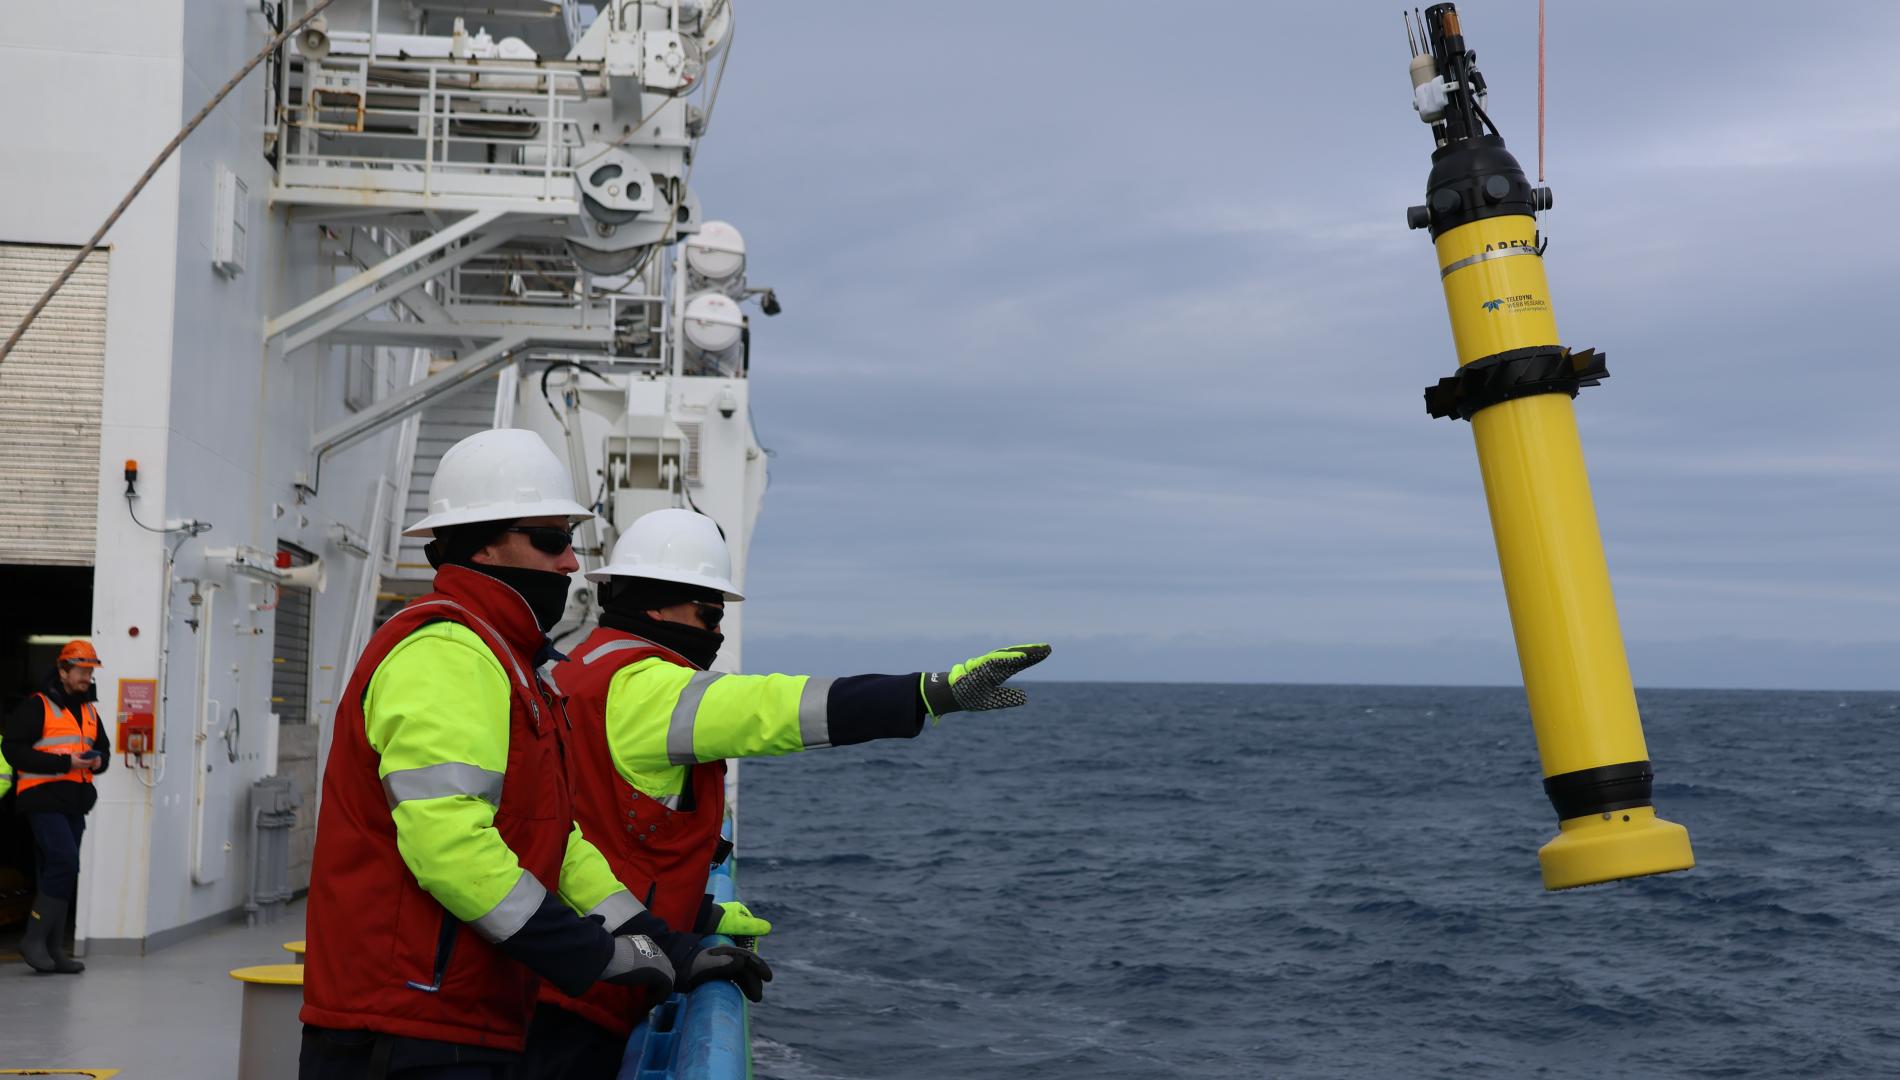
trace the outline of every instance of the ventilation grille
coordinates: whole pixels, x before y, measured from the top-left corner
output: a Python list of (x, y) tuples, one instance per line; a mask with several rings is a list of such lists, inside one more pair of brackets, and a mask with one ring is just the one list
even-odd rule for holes
[(698, 422), (678, 422), (678, 426), (682, 432), (685, 440), (685, 460), (682, 466), (685, 478), (689, 483), (700, 484), (700, 453), (702, 424)]
[[(100, 419), (104, 377), (108, 252), (96, 251), (79, 267), (0, 368), (0, 563), (88, 566), (94, 563), (99, 475)], [(0, 243), (0, 327), (10, 332), (77, 251), (74, 247)]]

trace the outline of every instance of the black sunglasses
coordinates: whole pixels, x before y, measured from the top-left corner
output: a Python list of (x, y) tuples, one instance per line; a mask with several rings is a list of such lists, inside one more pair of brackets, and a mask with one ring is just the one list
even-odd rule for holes
[(716, 630), (722, 621), (725, 609), (722, 605), (694, 599), (693, 603), (701, 621), (707, 630)]
[(527, 535), (533, 547), (540, 552), (551, 555), (559, 555), (565, 553), (572, 547), (573, 527), (541, 526), (509, 526), (502, 531)]

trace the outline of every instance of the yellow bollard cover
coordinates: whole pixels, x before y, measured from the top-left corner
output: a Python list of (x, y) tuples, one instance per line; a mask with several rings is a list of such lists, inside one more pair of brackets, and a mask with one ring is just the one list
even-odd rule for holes
[(304, 966), (296, 963), (282, 963), (250, 966), (234, 969), (229, 973), (231, 977), (245, 983), (269, 985), (302, 986), (304, 979)]

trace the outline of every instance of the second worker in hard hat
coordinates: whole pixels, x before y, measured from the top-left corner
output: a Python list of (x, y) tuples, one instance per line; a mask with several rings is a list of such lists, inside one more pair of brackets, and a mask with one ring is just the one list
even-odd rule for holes
[(567, 471), (538, 436), (523, 430), (491, 430), (464, 439), (443, 455), (430, 486), (428, 514), (405, 533), (433, 538), (426, 551), (437, 570), (433, 592), (407, 605), (372, 636), (339, 703), (323, 789), (309, 897), (300, 1076), (306, 1080), (388, 1074), (415, 1077), (509, 1077), (520, 1056), (539, 981), (579, 994), (600, 980), (664, 992), (673, 983), (673, 965), (654, 940), (626, 927), (645, 911), (575, 825), (565, 748), (569, 721), (536, 668), (551, 653), (546, 634), (564, 608), (575, 560), (570, 529), (593, 514), (574, 500)]
[(110, 767), (110, 739), (98, 715), (94, 676), (102, 661), (89, 642), (75, 638), (61, 648), (54, 671), (41, 690), (22, 701), (8, 719), (0, 743), (0, 753), (17, 773), (16, 812), (25, 816), (35, 843), (38, 882), (28, 926), (19, 946), (22, 957), (37, 973), (82, 973), (85, 965), (65, 952), (66, 920), (76, 899), (84, 821), (98, 799), (93, 777)]
[[(576, 817), (622, 881), (643, 898), (650, 912), (635, 923), (653, 929), (657, 918), (670, 930), (752, 936), (771, 929), (736, 903), (715, 906), (706, 894), (710, 867), (723, 859), (724, 759), (778, 755), (920, 733), (927, 719), (955, 711), (1008, 708), (1026, 699), (1004, 681), (1050, 654), (1047, 644), (1021, 645), (992, 652), (942, 672), (819, 678), (797, 675), (743, 675), (709, 672), (723, 640), (719, 630), (726, 604), (744, 599), (733, 584), (730, 553), (715, 522), (687, 509), (652, 511), (635, 521), (615, 544), (610, 564), (586, 575), (601, 585), (601, 625), (554, 669), (554, 680), (569, 700)], [(599, 985), (578, 996), (544, 984), (530, 1038), (525, 1077), (612, 1077), (628, 1034), (658, 997), (633, 988)]]

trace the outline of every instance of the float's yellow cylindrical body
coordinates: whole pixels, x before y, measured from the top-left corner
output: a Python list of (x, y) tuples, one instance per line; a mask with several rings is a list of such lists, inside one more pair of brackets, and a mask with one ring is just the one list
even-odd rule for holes
[[(1486, 406), (1470, 417), (1544, 776), (1553, 777), (1648, 760), (1570, 396), (1562, 393), (1539, 393)], [(1464, 223), (1437, 236), (1436, 246), (1460, 366), (1510, 351), (1560, 345), (1533, 217), (1512, 214)], [(1562, 820), (1559, 835), (1539, 852), (1546, 887), (1554, 889), (1688, 868), (1694, 864), (1686, 829), (1655, 817), (1653, 806), (1641, 806)]]

